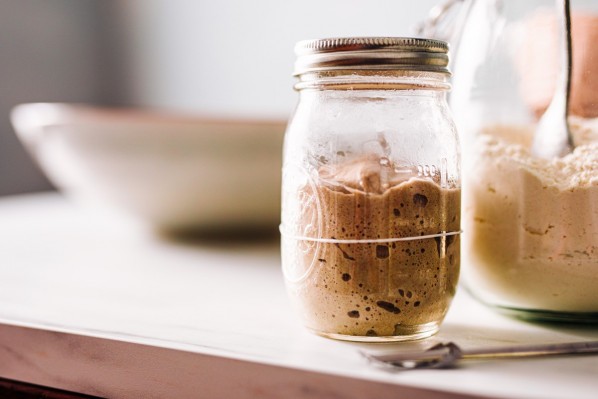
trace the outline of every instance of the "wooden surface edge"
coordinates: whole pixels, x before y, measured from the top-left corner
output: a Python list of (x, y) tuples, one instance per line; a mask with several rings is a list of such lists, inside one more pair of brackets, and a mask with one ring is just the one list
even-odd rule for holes
[(0, 324), (0, 377), (84, 394), (110, 398), (213, 398), (228, 397), (240, 399), (259, 398), (341, 398), (354, 399), (375, 398), (379, 399), (405, 397), (414, 399), (465, 398), (480, 398), (475, 396), (379, 382), (240, 360), (128, 342), (32, 328)]

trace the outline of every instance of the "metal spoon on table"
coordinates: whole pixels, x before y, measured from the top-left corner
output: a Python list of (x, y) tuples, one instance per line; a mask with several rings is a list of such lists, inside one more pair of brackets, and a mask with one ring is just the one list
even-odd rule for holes
[(457, 345), (451, 342), (438, 344), (424, 351), (398, 352), (374, 355), (370, 353), (361, 352), (367, 359), (374, 364), (383, 368), (394, 370), (428, 369), (435, 368), (450, 368), (455, 366), (459, 360), (476, 359), (496, 359), (540, 357), (559, 355), (588, 354), (598, 354), (598, 341), (589, 341), (587, 342), (577, 342), (553, 344), (525, 345), (508, 346), (472, 349), (462, 349)]
[(557, 77), (555, 92), (547, 109), (539, 121), (535, 131), (531, 151), (534, 156), (547, 159), (564, 156), (573, 151), (574, 145), (568, 123), (568, 113), (571, 84), (572, 54), (570, 0), (556, 0), (557, 10), (557, 21), (560, 27), (558, 44), (560, 51), (560, 70)]

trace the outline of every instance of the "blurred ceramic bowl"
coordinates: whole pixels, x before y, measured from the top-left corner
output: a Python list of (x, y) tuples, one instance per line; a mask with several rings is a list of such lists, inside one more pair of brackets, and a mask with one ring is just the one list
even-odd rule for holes
[(12, 110), (11, 119), (18, 136), (53, 183), (68, 195), (90, 202), (113, 205), (163, 231), (170, 232), (184, 232), (192, 230), (231, 229), (242, 227), (273, 227), (279, 223), (282, 139), (285, 127), (285, 121), (227, 120), (177, 116), (136, 110), (110, 109), (68, 104), (33, 103), (19, 105)]

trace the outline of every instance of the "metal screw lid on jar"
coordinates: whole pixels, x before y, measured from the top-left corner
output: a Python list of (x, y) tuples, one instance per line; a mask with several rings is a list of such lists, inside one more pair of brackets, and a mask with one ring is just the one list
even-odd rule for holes
[(408, 70), (434, 72), (449, 74), (448, 67), (448, 44), (444, 41), (428, 39), (397, 37), (350, 37), (348, 38), (335, 38), (299, 41), (295, 47), (297, 58), (295, 65), (294, 76), (310, 72), (341, 70)]

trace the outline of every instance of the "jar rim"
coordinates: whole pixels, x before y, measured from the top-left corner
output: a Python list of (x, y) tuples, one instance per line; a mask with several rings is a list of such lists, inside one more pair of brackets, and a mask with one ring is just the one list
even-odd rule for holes
[(309, 72), (341, 70), (407, 70), (444, 73), (449, 75), (448, 64), (448, 43), (441, 40), (404, 37), (347, 37), (309, 40), (299, 41), (294, 48), (297, 58), (295, 65), (294, 77)]
[(451, 86), (447, 79), (449, 74), (436, 71), (397, 70), (363, 69), (359, 70), (342, 68), (342, 69), (311, 72), (304, 72), (298, 76), (298, 81), (294, 86), (294, 90), (301, 91), (305, 89), (328, 90), (421, 90), (449, 91)]

